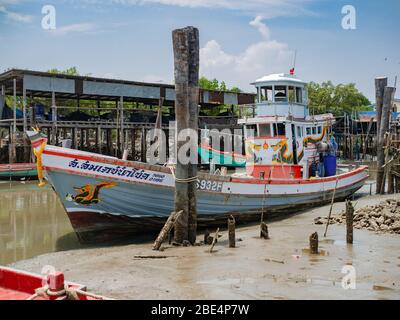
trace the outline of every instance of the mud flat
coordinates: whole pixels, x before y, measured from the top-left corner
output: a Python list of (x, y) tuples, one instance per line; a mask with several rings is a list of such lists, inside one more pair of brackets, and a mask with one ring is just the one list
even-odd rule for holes
[[(68, 280), (86, 284), (90, 291), (117, 299), (400, 299), (400, 236), (395, 234), (379, 234), (366, 230), (354, 230), (354, 245), (346, 245), (345, 225), (330, 225), (326, 239), (323, 237), (325, 225), (314, 225), (314, 218), (328, 215), (329, 205), (294, 215), (284, 220), (268, 222), (271, 240), (263, 240), (259, 238), (259, 225), (253, 225), (236, 229), (236, 248), (228, 248), (228, 235), (226, 230), (221, 231), (223, 236), (216, 245), (213, 253), (209, 253), (209, 246), (182, 247), (178, 248), (163, 244), (164, 250), (159, 252), (151, 250), (152, 242), (119, 246), (73, 250), (42, 255), (29, 260), (21, 261), (11, 265), (21, 269), (40, 273), (44, 265), (51, 265), (64, 272)], [(342, 284), (343, 277), (342, 268), (347, 265), (353, 266), (356, 273), (356, 289), (343, 289)], [(367, 196), (357, 199), (356, 209), (368, 205), (374, 205), (385, 199), (399, 198), (393, 195), (385, 196)], [(307, 249), (309, 245), (309, 235), (317, 230), (319, 236), (320, 255), (310, 255)], [(340, 213), (344, 208), (346, 203), (335, 203), (332, 213)]]

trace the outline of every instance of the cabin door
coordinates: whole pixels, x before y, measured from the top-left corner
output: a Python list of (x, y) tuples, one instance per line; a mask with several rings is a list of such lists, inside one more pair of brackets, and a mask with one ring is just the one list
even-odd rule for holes
[(293, 163), (297, 165), (298, 163), (297, 145), (296, 130), (294, 129), (296, 129), (294, 124), (291, 124), (292, 140), (293, 159)]

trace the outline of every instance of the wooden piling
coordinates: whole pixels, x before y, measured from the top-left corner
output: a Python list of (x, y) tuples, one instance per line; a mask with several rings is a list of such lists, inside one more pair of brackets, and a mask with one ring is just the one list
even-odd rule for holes
[(393, 98), (394, 100), (394, 94), (396, 89), (393, 87), (385, 87), (384, 89), (383, 102), (381, 114), (380, 129), (378, 135), (377, 160), (377, 193), (384, 194), (385, 192), (385, 184), (384, 169), (383, 167), (385, 163), (385, 153), (383, 147), (385, 140), (385, 135), (389, 130), (389, 125), (391, 113)]
[(219, 228), (217, 228), (216, 232), (211, 245), (209, 252), (212, 253), (213, 251), (213, 249), (215, 245), (218, 241), (219, 233)]
[(353, 242), (353, 222), (354, 208), (350, 200), (346, 200), (346, 240), (348, 244), (352, 244)]
[(211, 245), (212, 243), (212, 236), (211, 238), (209, 230), (206, 230), (204, 234), (204, 244), (207, 245)]
[(231, 215), (228, 219), (228, 223), (229, 247), (231, 248), (235, 248), (235, 218), (232, 216)]
[(388, 82), (388, 78), (386, 77), (382, 77), (380, 78), (376, 78), (375, 81), (375, 88), (376, 104), (376, 108), (377, 128), (377, 132), (379, 135), (381, 118), (383, 104), (384, 88), (387, 86)]
[(312, 234), (311, 234), (309, 238), (310, 252), (312, 254), (317, 254), (319, 253), (318, 248), (318, 233), (316, 232)]
[(162, 244), (168, 236), (176, 221), (179, 216), (182, 212), (182, 211), (178, 212), (172, 212), (164, 226), (160, 232), (159, 236), (158, 236), (153, 245), (153, 250), (159, 250)]
[[(199, 91), (198, 87), (199, 69), (199, 34), (198, 29), (191, 27), (174, 30), (172, 34), (173, 39), (176, 99), (175, 101), (176, 123), (177, 135), (183, 130), (190, 128), (197, 132), (198, 105)], [(196, 189), (197, 163), (182, 164), (179, 158), (179, 150), (188, 142), (176, 140), (177, 152), (177, 162), (175, 174), (176, 178), (175, 185), (175, 211), (183, 211), (176, 224), (174, 237), (176, 242), (181, 243), (186, 240), (193, 244), (195, 244), (197, 228), (197, 208)]]
[(260, 237), (265, 239), (269, 239), (269, 233), (267, 224), (265, 222), (261, 222), (260, 229)]

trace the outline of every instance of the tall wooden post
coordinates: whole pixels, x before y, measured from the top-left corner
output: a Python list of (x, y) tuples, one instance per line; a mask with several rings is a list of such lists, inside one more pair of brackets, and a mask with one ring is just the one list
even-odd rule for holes
[(24, 155), (24, 162), (30, 162), (31, 152), (29, 139), (26, 134), (27, 128), (27, 94), (24, 80), (22, 80), (23, 82), (23, 127)]
[[(383, 166), (385, 163), (385, 153), (383, 149), (384, 144), (385, 140), (385, 135), (389, 130), (389, 125), (392, 107), (395, 91), (396, 89), (393, 87), (385, 87), (384, 90), (383, 103), (381, 115), (380, 129), (378, 138), (377, 161), (377, 193), (381, 194), (385, 193), (385, 183), (384, 170)], [(389, 145), (386, 146), (389, 147)]]
[(145, 127), (142, 127), (141, 132), (141, 161), (145, 163), (147, 162), (147, 155), (146, 157), (147, 151), (147, 144), (146, 135), (146, 131)]
[(382, 145), (383, 137), (380, 133), (382, 113), (384, 93), (384, 90), (387, 85), (388, 80), (385, 76), (381, 78), (376, 78), (375, 81), (376, 105), (376, 110), (377, 116), (376, 114), (377, 124), (377, 166), (376, 189), (376, 193), (380, 193), (383, 179), (384, 171), (383, 167), (384, 163), (384, 151)]
[(135, 129), (131, 129), (131, 154), (132, 160), (135, 160), (136, 146), (136, 131)]
[(96, 138), (97, 150), (100, 155), (102, 152), (102, 132), (101, 127), (99, 124), (96, 131)]
[(381, 118), (383, 104), (384, 88), (387, 86), (388, 82), (388, 78), (386, 77), (375, 78), (375, 85), (376, 103), (376, 107), (377, 127), (377, 132), (379, 135)]
[(127, 149), (125, 137), (124, 122), (124, 99), (122, 95), (120, 98), (119, 108), (120, 106), (120, 145), (121, 143), (120, 150), (121, 150), (120, 155), (121, 157), (126, 147)]
[[(176, 101), (175, 99), (176, 123), (177, 137), (181, 131), (189, 128), (196, 132), (196, 137), (198, 130), (198, 106), (199, 90), (198, 86), (199, 70), (199, 34), (198, 29), (191, 27), (174, 30), (172, 35), (173, 39)], [(195, 243), (197, 227), (197, 216), (196, 181), (192, 181), (197, 174), (197, 163), (193, 163), (185, 164), (180, 161), (179, 152), (180, 148), (188, 142), (176, 140), (177, 152), (177, 158), (175, 190), (175, 212), (182, 211), (182, 213), (178, 219), (175, 228), (174, 241), (181, 244), (185, 239), (193, 244)]]

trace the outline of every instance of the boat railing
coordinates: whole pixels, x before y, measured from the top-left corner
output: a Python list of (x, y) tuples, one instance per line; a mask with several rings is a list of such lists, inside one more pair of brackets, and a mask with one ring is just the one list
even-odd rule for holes
[(257, 105), (255, 103), (253, 104), (249, 104), (239, 105), (237, 106), (237, 110), (239, 118), (254, 118), (256, 115), (256, 109)]

